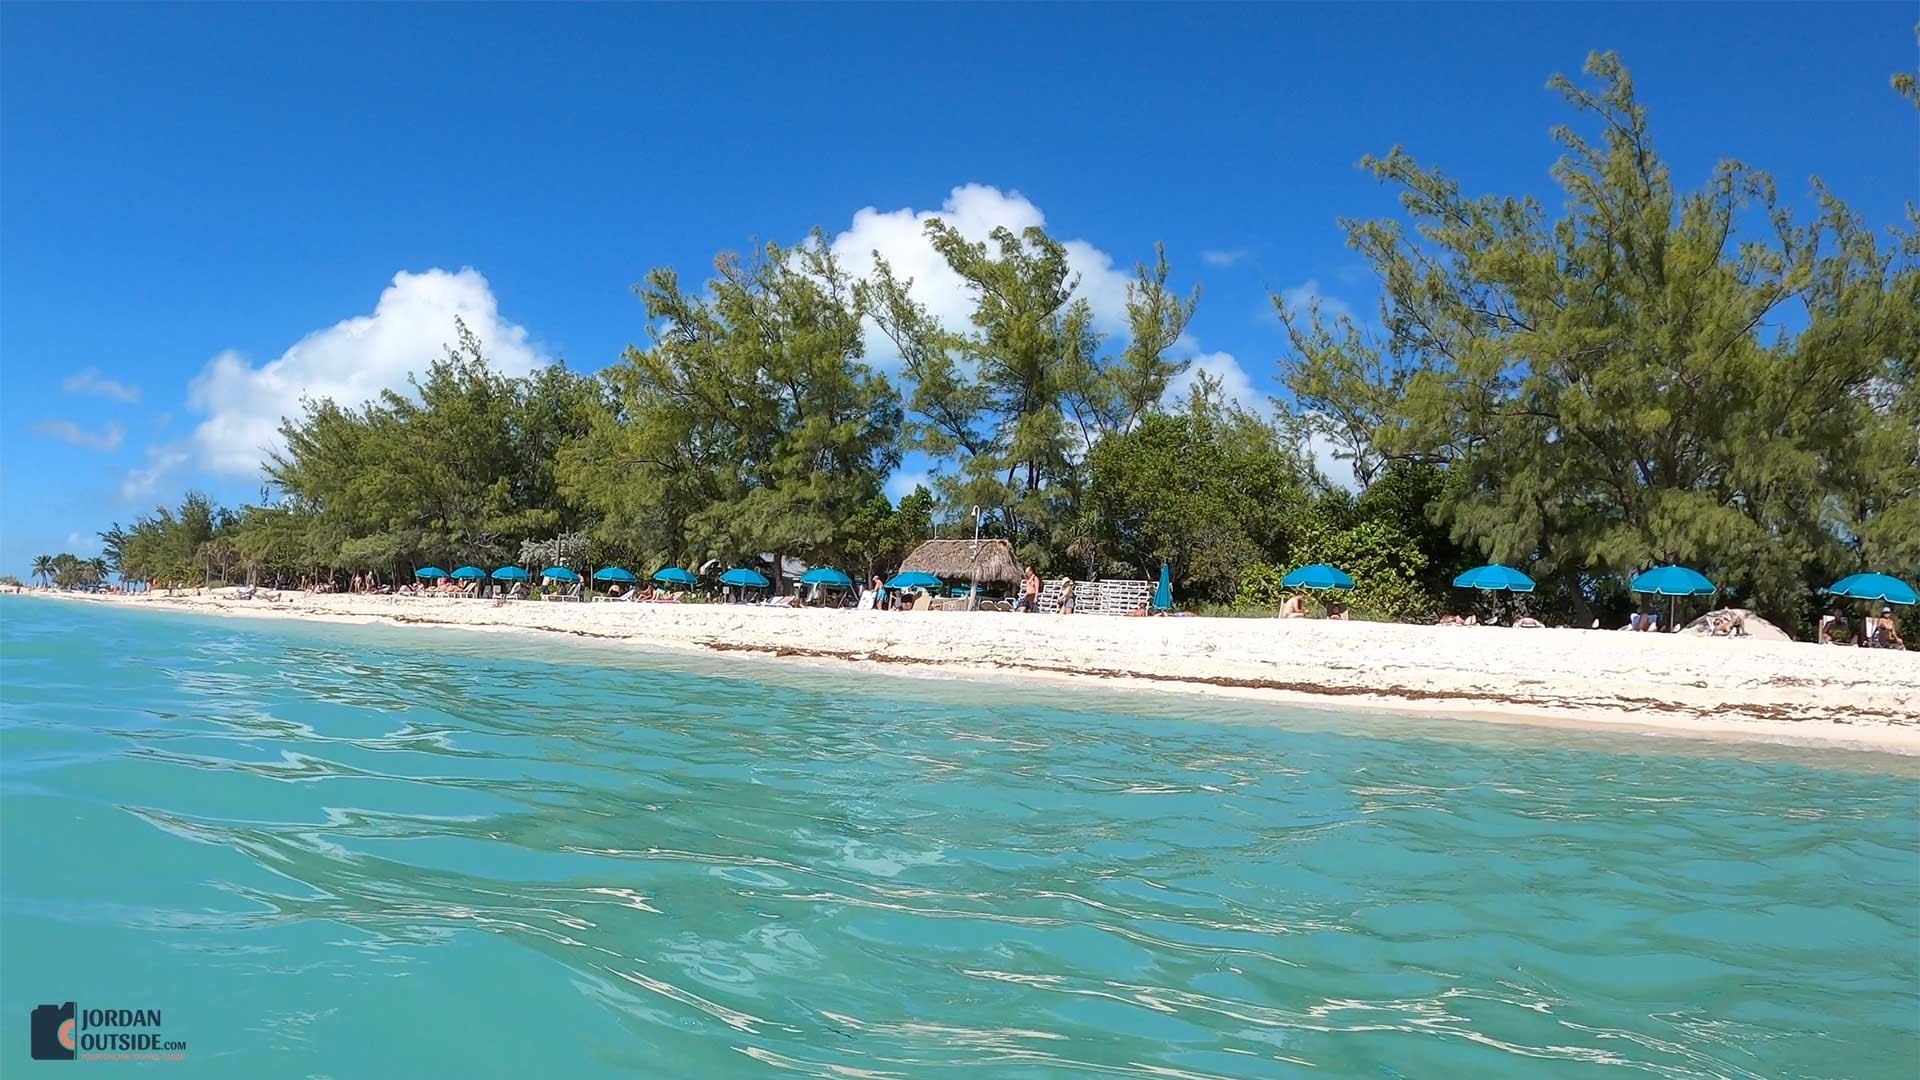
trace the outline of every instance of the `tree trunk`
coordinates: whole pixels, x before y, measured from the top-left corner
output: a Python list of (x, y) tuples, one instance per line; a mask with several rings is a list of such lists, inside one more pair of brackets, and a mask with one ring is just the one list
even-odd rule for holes
[(1592, 625), (1594, 618), (1592, 610), (1582, 590), (1579, 571), (1575, 568), (1570, 567), (1563, 570), (1563, 581), (1568, 589), (1574, 607), (1575, 621), (1578, 627), (1585, 628)]

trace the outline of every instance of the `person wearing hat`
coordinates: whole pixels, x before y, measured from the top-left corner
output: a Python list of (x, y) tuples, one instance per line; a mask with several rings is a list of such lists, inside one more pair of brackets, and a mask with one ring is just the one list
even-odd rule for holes
[(1905, 649), (1904, 641), (1899, 634), (1890, 606), (1884, 606), (1875, 626), (1877, 643), (1880, 647)]

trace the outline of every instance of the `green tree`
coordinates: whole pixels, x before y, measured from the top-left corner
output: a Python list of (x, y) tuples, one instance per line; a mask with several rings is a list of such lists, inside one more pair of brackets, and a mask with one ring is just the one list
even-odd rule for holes
[(799, 554), (818, 561), (844, 554), (851, 539), (847, 524), (898, 462), (899, 398), (886, 379), (863, 363), (863, 336), (852, 284), (820, 233), (793, 249), (770, 244), (754, 260), (722, 253), (705, 293), (688, 292), (671, 269), (654, 270), (639, 291), (655, 329), (651, 347), (627, 349), (624, 363), (605, 373), (615, 401), (593, 421), (588, 437), (562, 450), (561, 474), (567, 489), (595, 510), (609, 526), (638, 534), (666, 561), (711, 557), (733, 560), (762, 553)]
[(48, 555), (39, 555), (34, 558), (30, 572), (32, 576), (40, 578), (43, 587), (49, 585), (56, 570), (55, 557)]
[[(1568, 203), (1557, 220), (1532, 198), (1463, 195), (1457, 183), (1399, 150), (1362, 164), (1400, 193), (1406, 220), (1343, 221), (1351, 244), (1367, 258), (1383, 285), (1383, 330), (1377, 335), (1314, 311), (1286, 311), (1293, 347), (1282, 374), (1304, 412), (1344, 446), (1364, 484), (1390, 461), (1443, 464), (1450, 474), (1435, 511), (1456, 541), (1488, 557), (1553, 575), (1577, 601), (1592, 589), (1591, 575), (1622, 575), (1669, 558), (1700, 566), (1772, 616), (1793, 623), (1805, 614), (1809, 583), (1875, 544), (1906, 551), (1896, 534), (1916, 484), (1911, 381), (1918, 295), (1912, 230), (1899, 233), (1892, 251), (1822, 187), (1818, 218), (1796, 225), (1765, 176), (1734, 161), (1721, 164), (1703, 191), (1681, 195), (1653, 147), (1646, 116), (1624, 68), (1608, 53), (1590, 60), (1593, 89), (1557, 77), (1551, 84), (1602, 133), (1595, 142), (1569, 127), (1554, 132), (1566, 152), (1554, 169)], [(1805, 316), (1803, 329), (1781, 330), (1790, 303)], [(1768, 235), (1740, 239), (1741, 223), (1767, 222)]]
[(1304, 467), (1271, 426), (1245, 412), (1228, 408), (1203, 392), (1176, 415), (1147, 414), (1132, 431), (1111, 434), (1096, 443), (1089, 457), (1089, 501), (1103, 544), (1129, 572), (1150, 578), (1166, 560), (1182, 595), (1225, 600), (1233, 596), (1246, 566), (1283, 555), (1307, 505)]

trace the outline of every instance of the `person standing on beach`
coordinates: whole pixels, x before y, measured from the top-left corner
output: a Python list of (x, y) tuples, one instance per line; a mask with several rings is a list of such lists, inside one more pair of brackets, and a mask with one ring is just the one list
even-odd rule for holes
[(1021, 594), (1015, 606), (1015, 612), (1036, 613), (1040, 587), (1040, 581), (1033, 567), (1029, 566), (1025, 570), (1025, 576)]

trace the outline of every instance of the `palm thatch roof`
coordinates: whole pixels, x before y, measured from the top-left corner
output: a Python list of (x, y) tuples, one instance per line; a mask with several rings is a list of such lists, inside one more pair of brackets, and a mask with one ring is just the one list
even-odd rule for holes
[(955, 582), (971, 580), (977, 570), (978, 582), (989, 584), (1017, 584), (1023, 580), (1024, 573), (1007, 541), (999, 539), (928, 540), (912, 551), (898, 568), (903, 572), (914, 571), (928, 573)]

